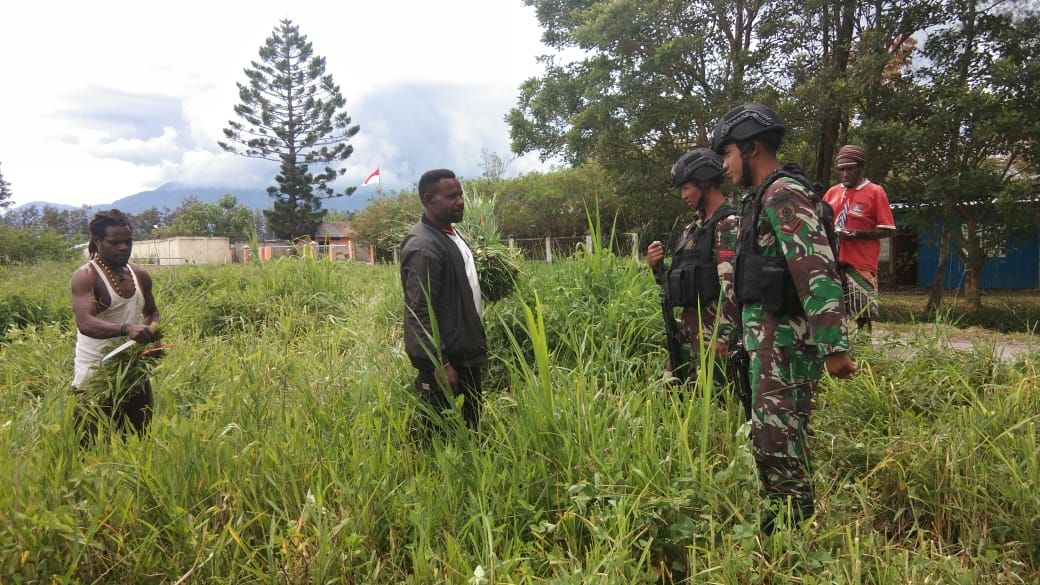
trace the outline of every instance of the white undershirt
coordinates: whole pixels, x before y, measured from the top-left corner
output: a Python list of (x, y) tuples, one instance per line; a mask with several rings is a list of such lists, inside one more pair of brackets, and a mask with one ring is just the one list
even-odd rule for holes
[(473, 256), (471, 251), (466, 243), (462, 238), (456, 228), (455, 233), (447, 233), (448, 237), (456, 244), (464, 260), (464, 267), (467, 278), (469, 282), (478, 316), (482, 317), (482, 300), (478, 276)]
[[(134, 293), (130, 298), (124, 298), (114, 289), (100, 267), (92, 260), (88, 265), (98, 272), (108, 292), (110, 300), (109, 307), (97, 314), (96, 318), (115, 324), (143, 324), (144, 297), (135, 271), (128, 265), (133, 279)], [(89, 338), (77, 329), (77, 338), (74, 361), (73, 387), (80, 388), (91, 376), (110, 347), (124, 340), (125, 336), (106, 339)]]

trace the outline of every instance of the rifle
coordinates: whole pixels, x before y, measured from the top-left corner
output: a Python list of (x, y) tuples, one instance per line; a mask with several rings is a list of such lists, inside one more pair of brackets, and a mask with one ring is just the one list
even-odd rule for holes
[(681, 385), (688, 379), (690, 368), (690, 361), (689, 352), (684, 351), (680, 339), (679, 326), (675, 319), (674, 309), (667, 292), (667, 281), (662, 268), (663, 261), (654, 267), (654, 274), (660, 284), (660, 299), (672, 372), (671, 385)]
[[(729, 378), (733, 386), (733, 390), (741, 402), (746, 420), (751, 420), (752, 402), (752, 393), (750, 383), (750, 356), (744, 344), (742, 311), (744, 306), (737, 298), (736, 305), (737, 320), (735, 324), (736, 340), (726, 357)], [(757, 201), (750, 192), (742, 201), (742, 214), (747, 211), (747, 205), (756, 205)], [(735, 259), (734, 272), (734, 283), (739, 278), (740, 262), (739, 256)], [(757, 221), (757, 214), (754, 215)], [(742, 224), (741, 229), (745, 229)]]
[(733, 386), (733, 390), (740, 400), (747, 420), (751, 419), (752, 397), (750, 383), (750, 356), (745, 347), (742, 339), (738, 339), (727, 355), (727, 364), (730, 371), (730, 379)]

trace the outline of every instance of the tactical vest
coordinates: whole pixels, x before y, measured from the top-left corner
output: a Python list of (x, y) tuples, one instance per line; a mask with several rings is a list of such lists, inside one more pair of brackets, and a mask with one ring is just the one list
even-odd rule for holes
[(789, 178), (798, 182), (811, 194), (819, 218), (824, 227), (833, 254), (837, 240), (832, 221), (821, 207), (820, 198), (799, 167), (789, 164), (769, 175), (756, 192), (743, 217), (739, 249), (735, 263), (735, 287), (738, 300), (743, 305), (761, 303), (764, 310), (777, 315), (795, 317), (804, 315), (804, 310), (787, 262), (783, 256), (767, 256), (760, 254), (757, 248), (758, 224), (762, 209), (762, 195), (779, 178)]
[[(715, 231), (719, 222), (726, 218), (737, 214), (737, 209), (724, 202), (708, 221), (696, 229), (688, 239), (684, 238), (673, 258), (672, 267), (666, 274), (666, 288), (669, 299), (674, 306), (687, 307), (707, 306), (718, 299), (721, 285), (714, 256)], [(693, 241), (693, 249), (687, 252), (687, 241)]]

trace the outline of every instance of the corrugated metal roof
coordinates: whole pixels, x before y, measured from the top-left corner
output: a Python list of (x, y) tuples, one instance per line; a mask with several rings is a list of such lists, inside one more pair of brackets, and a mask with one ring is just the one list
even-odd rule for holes
[(348, 222), (322, 222), (319, 226), (315, 234), (315, 239), (330, 238), (352, 238), (355, 232)]

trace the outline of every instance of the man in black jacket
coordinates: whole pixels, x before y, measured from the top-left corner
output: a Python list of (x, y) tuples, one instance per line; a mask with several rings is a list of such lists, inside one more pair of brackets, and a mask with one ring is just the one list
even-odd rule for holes
[(406, 353), (418, 371), (415, 387), (421, 399), (436, 413), (450, 407), (450, 396), (462, 394), (464, 398), (462, 413), (468, 426), (475, 429), (479, 419), (481, 392), (481, 369), (487, 362), (485, 335), (481, 319), (482, 301), (473, 255), (453, 224), (462, 220), (464, 209), (462, 186), (452, 171), (444, 168), (423, 173), (417, 186), (424, 209), (424, 216), (410, 231), (402, 243), (400, 272), (404, 295), (404, 333)]

